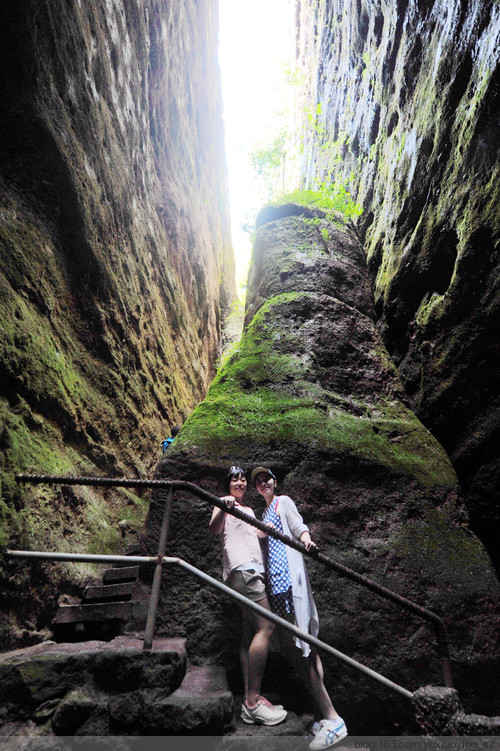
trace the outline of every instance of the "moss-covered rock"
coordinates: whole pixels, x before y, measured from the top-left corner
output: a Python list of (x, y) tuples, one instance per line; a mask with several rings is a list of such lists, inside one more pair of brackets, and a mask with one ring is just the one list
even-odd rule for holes
[[(124, 549), (118, 522), (126, 520), (133, 542), (144, 515), (144, 499), (127, 493), (20, 487), (14, 478), (16, 472), (99, 475), (149, 475), (160, 454), (161, 442), (206, 393), (219, 352), (221, 320), (234, 295), (234, 268), (230, 240), (217, 51), (217, 20), (208, 3), (185, 2), (171, 14), (169, 5), (162, 0), (143, 5), (99, 2), (88, 4), (29, 1), (6, 8), (0, 31), (0, 84), (2, 91), (0, 126), (0, 435), (1, 465), (0, 543), (23, 548), (107, 552)], [(0, 586), (4, 596), (0, 626), (0, 645), (4, 647), (39, 640), (56, 606), (58, 586), (72, 593), (89, 573), (89, 567), (33, 566), (31, 580), (24, 564), (1, 569)]]
[[(280, 490), (295, 499), (322, 552), (440, 614), (450, 630), (453, 671), (464, 703), (484, 708), (491, 703), (481, 677), (497, 670), (492, 613), (497, 611), (499, 588), (482, 544), (469, 531), (455, 473), (444, 450), (414, 414), (374, 323), (366, 269), (357, 242), (347, 229), (330, 228), (337, 252), (325, 256), (306, 220), (295, 214), (292, 219), (282, 216), (259, 226), (248, 303), (258, 309), (248, 322), (241, 340), (219, 371), (206, 396), (188, 420), (158, 468), (160, 476), (190, 480), (217, 494), (222, 494), (224, 474), (230, 464), (270, 466), (277, 475)], [(312, 563), (309, 567), (320, 615), (322, 638), (409, 689), (443, 681), (432, 628), (358, 586)], [(234, 633), (234, 607), (194, 580), (187, 582), (176, 571), (163, 595), (158, 624), (187, 636), (189, 653), (226, 661), (237, 654), (238, 633)], [(344, 667), (327, 659), (327, 683), (343, 716), (360, 732), (397, 732), (396, 722), (410, 722), (408, 708)], [(178, 493), (171, 520), (169, 554), (178, 555), (220, 578), (219, 542), (209, 540), (208, 525), (211, 509), (199, 499)], [(149, 550), (155, 551), (164, 502), (158, 497), (152, 501), (147, 524)], [(293, 267), (293, 247), (299, 258), (308, 258), (308, 274), (303, 274), (297, 263), (282, 292), (273, 282), (281, 266), (281, 251), (288, 269)], [(263, 503), (250, 488), (249, 500), (259, 514)], [(349, 305), (348, 290), (355, 287), (354, 304)], [(366, 299), (359, 301), (360, 290), (366, 290)]]
[(32, 717), (39, 726), (32, 734), (45, 736), (62, 735), (109, 735), (117, 731), (133, 735), (155, 732), (156, 721), (150, 720), (150, 709), (178, 690), (182, 683), (186, 670), (186, 650), (182, 640), (156, 640), (154, 651), (147, 653), (143, 652), (141, 639), (122, 636), (109, 642), (95, 641), (78, 644), (57, 644), (50, 642), (5, 653), (0, 656), (0, 697), (2, 702), (1, 731), (9, 735), (9, 728), (16, 724), (21, 735), (29, 731)]
[(432, 3), (358, 3), (345, 13), (342, 1), (300, 3), (298, 70), (307, 72), (300, 95), (302, 106), (318, 115), (313, 128), (305, 117), (303, 175), (308, 186), (316, 179), (349, 179), (352, 192), (364, 210), (356, 225), (364, 241), (375, 297), (379, 327), (393, 361), (397, 364), (416, 413), (446, 449), (460, 478), (473, 529), (481, 538), (500, 573), (500, 497), (498, 358), (500, 202), (500, 162), (498, 158), (499, 62), (498, 47), (500, 24), (494, 0), (463, 3), (459, 0), (437, 0)]

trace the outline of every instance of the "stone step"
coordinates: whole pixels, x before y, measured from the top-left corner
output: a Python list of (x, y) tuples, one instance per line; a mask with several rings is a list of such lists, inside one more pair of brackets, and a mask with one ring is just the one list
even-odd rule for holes
[[(287, 716), (284, 722), (274, 726), (253, 725), (243, 722), (240, 715), (240, 708), (244, 697), (235, 697), (234, 703), (235, 707), (233, 728), (231, 732), (227, 733), (222, 740), (220, 749), (229, 749), (233, 747), (244, 747), (239, 745), (238, 739), (249, 738), (255, 738), (256, 748), (259, 748), (259, 738), (261, 743), (266, 744), (264, 737), (301, 737), (305, 739), (307, 732), (312, 725), (314, 718), (312, 714), (292, 711), (286, 706)], [(280, 703), (278, 696), (267, 696), (274, 703)], [(285, 745), (278, 748), (285, 750)], [(308, 748), (306, 744), (301, 748)]]
[(110, 621), (125, 621), (131, 616), (131, 601), (126, 602), (99, 603), (91, 604), (69, 605), (60, 605), (55, 616), (53, 624), (61, 624)]
[(233, 697), (228, 685), (225, 670), (219, 666), (211, 666), (199, 667), (189, 666), (181, 686), (169, 696), (161, 699), (157, 698), (147, 709), (148, 734), (167, 735), (220, 735), (233, 725)]
[(104, 586), (93, 586), (86, 589), (82, 600), (84, 603), (91, 602), (104, 602), (114, 600), (125, 600), (130, 599), (133, 593), (135, 585), (135, 582), (126, 582), (113, 584), (109, 584)]
[(0, 703), (2, 710), (0, 721), (0, 735), (6, 735), (6, 723), (14, 723), (21, 718), (26, 726), (10, 729), (20, 735), (37, 735), (41, 724), (46, 723), (43, 735), (87, 735), (98, 736), (120, 734), (148, 734), (148, 713), (158, 696), (165, 697), (179, 688), (186, 673), (186, 654), (185, 639), (156, 638), (151, 652), (143, 653), (143, 641), (140, 635), (119, 636), (111, 642), (95, 641), (75, 644), (46, 642), (38, 645), (0, 654)]
[(103, 574), (103, 584), (130, 581), (136, 580), (139, 574), (139, 566), (131, 566), (129, 567), (114, 568), (105, 570)]

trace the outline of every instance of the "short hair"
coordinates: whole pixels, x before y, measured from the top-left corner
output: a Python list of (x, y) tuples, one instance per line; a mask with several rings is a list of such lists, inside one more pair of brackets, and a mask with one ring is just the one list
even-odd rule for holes
[(229, 492), (230, 481), (234, 477), (238, 475), (243, 475), (247, 479), (246, 475), (246, 471), (237, 465), (234, 465), (229, 468), (224, 481), (224, 489), (226, 493)]

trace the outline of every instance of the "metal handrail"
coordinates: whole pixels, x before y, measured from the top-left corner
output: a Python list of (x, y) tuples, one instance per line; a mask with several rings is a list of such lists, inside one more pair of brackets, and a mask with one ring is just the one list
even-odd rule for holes
[(156, 556), (123, 556), (88, 554), (56, 553), (32, 551), (7, 550), (6, 555), (13, 558), (21, 558), (95, 563), (126, 562), (140, 564), (144, 563), (161, 565), (166, 564), (178, 565), (185, 570), (206, 582), (213, 587), (218, 589), (226, 595), (270, 621), (288, 630), (304, 641), (324, 651), (368, 676), (408, 699), (412, 700), (413, 694), (408, 690), (329, 645), (254, 602), (180, 558), (163, 556), (160, 562)]
[(270, 527), (261, 521), (242, 512), (237, 508), (228, 508), (220, 498), (187, 481), (177, 480), (148, 480), (132, 478), (109, 478), (58, 476), (35, 474), (16, 474), (17, 482), (27, 482), (35, 484), (46, 483), (74, 485), (126, 487), (161, 489), (184, 490), (205, 500), (232, 515), (251, 525), (311, 558), (319, 561), (339, 574), (356, 582), (383, 598), (393, 602), (403, 609), (415, 614), (433, 625), (444, 676), (444, 685), (450, 688), (454, 687), (450, 663), (448, 638), (445, 624), (441, 618), (434, 612), (373, 581), (367, 577), (313, 549), (308, 551), (303, 544)]

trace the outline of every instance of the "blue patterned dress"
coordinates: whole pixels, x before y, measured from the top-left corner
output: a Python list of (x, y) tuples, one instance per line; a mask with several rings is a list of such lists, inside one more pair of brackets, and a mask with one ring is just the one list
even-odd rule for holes
[[(272, 611), (282, 617), (289, 615), (294, 615), (294, 610), (292, 590), (292, 585), (285, 544), (269, 535), (266, 539), (265, 551), (266, 557), (266, 583)], [(280, 498), (276, 496), (273, 501), (265, 510), (262, 517), (262, 521), (267, 524), (273, 524), (277, 530), (283, 533), (282, 521), (276, 509)]]

